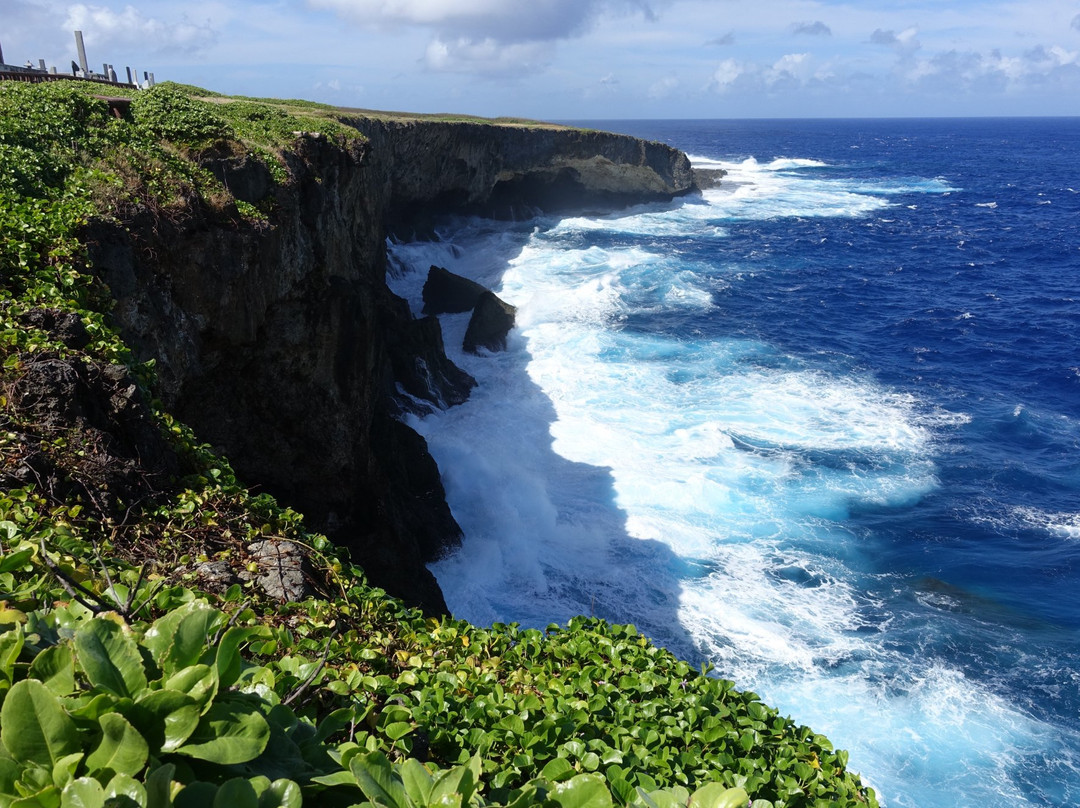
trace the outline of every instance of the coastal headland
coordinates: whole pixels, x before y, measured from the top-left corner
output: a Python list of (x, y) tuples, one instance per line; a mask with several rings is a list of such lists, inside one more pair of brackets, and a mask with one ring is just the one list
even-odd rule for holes
[(348, 115), (341, 120), (358, 134), (351, 142), (304, 130), (280, 152), (288, 180), (276, 183), (264, 162), (217, 146), (195, 156), (237, 200), (269, 210), (264, 219), (219, 225), (197, 199), (169, 218), (144, 209), (123, 220), (94, 222), (86, 234), (91, 261), (115, 297), (114, 320), (139, 359), (156, 361), (157, 392), (167, 409), (229, 458), (242, 479), (304, 513), (310, 526), (350, 549), (376, 585), (435, 614), (447, 609), (425, 564), (456, 545), (461, 534), (444, 500), (438, 472), (421, 438), (395, 417), (418, 400), (445, 407), (464, 400), (473, 382), (444, 357), (437, 320), (415, 318), (385, 284), (387, 235), (427, 237), (434, 217), (448, 212), (523, 218), (537, 211), (594, 210), (671, 198), (695, 188), (688, 159), (673, 148), (620, 135), (544, 126)]
[[(545, 211), (601, 210), (693, 192), (696, 183), (687, 156), (660, 143), (528, 122), (364, 113), (297, 101), (233, 98), (166, 82), (126, 99), (99, 98), (92, 84), (58, 81), (0, 87), (0, 805), (319, 806), (581, 808), (876, 806), (875, 794), (846, 769), (848, 755), (745, 692), (657, 647), (631, 627), (578, 617), (565, 627), (473, 626), (451, 617), (425, 565), (461, 540), (425, 441), (399, 419), (403, 414), (463, 402), (476, 382), (447, 359), (437, 319), (415, 316), (386, 286), (386, 238), (430, 238), (434, 217), (448, 212), (510, 217)], [(513, 309), (494, 302), (494, 320), (506, 328)]]

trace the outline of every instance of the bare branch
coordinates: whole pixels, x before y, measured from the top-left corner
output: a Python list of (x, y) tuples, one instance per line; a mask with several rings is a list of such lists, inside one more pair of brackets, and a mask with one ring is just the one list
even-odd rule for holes
[(288, 705), (305, 692), (321, 672), (329, 656), (329, 648), (333, 635), (327, 638), (327, 640), (321, 657), (316, 667), (306, 680), (289, 694), (286, 698), (282, 700), (282, 705)]
[[(65, 590), (79, 603), (95, 614), (99, 614), (110, 609), (109, 606), (99, 599), (97, 595), (85, 589), (67, 575), (47, 554), (43, 537), (41, 537), (40, 543), (43, 561)], [(81, 591), (83, 595), (90, 597), (96, 603), (89, 603), (76, 589)]]

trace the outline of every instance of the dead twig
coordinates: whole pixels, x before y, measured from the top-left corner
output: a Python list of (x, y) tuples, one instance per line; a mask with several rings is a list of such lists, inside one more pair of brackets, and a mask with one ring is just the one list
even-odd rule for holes
[[(75, 600), (93, 613), (98, 614), (108, 611), (110, 607), (91, 591), (87, 590), (67, 575), (48, 555), (45, 546), (44, 539), (42, 536), (40, 543), (43, 561), (62, 586)], [(83, 595), (92, 599), (94, 603), (89, 602)]]
[(227, 623), (218, 630), (210, 641), (208, 646), (212, 647), (216, 646), (223, 635), (229, 628), (233, 626), (239, 617), (250, 605), (252, 601), (249, 599), (242, 603), (238, 609), (234, 611)]
[(282, 705), (288, 705), (304, 693), (315, 680), (322, 671), (328, 658), (330, 645), (333, 635), (331, 635), (326, 641), (322, 655), (316, 667), (304, 682), (292, 691), (286, 698), (282, 700)]

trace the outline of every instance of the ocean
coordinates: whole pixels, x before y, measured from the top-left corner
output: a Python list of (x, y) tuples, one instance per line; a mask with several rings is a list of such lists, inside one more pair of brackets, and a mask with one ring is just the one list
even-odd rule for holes
[(481, 383), (467, 404), (412, 419), (440, 465), (451, 508), (466, 534), (462, 548), (432, 566), (454, 614), (480, 624), (515, 621), (540, 628), (580, 613), (635, 624), (658, 643), (747, 689), (850, 752), (850, 763), (890, 806), (1074, 806), (1080, 804), (1080, 211), (1080, 119), (937, 119), (925, 120), (604, 121), (575, 123), (666, 142), (690, 154), (695, 165), (728, 170), (721, 186), (693, 196), (601, 216), (539, 217), (525, 221), (447, 220), (437, 242), (391, 243), (391, 285), (420, 313), (422, 284), (431, 263), (478, 280), (519, 308), (507, 352), (474, 356), (460, 351), (468, 314), (441, 317), (449, 354)]

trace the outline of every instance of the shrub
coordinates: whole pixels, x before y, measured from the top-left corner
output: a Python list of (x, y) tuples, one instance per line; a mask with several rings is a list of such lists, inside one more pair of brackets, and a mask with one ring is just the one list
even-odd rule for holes
[(179, 86), (166, 82), (138, 94), (132, 102), (132, 113), (138, 127), (155, 138), (170, 141), (179, 145), (196, 146), (231, 137), (232, 129), (211, 103), (195, 98)]

